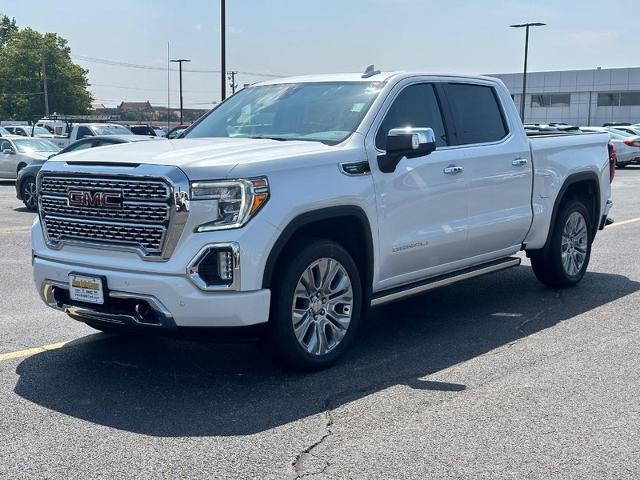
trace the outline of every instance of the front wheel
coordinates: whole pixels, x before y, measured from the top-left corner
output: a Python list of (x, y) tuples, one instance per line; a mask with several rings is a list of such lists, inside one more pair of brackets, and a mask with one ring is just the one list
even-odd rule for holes
[(28, 177), (22, 182), (21, 191), (21, 196), (26, 208), (31, 211), (36, 211), (38, 203), (37, 197), (37, 193), (36, 180), (34, 177)]
[(590, 258), (593, 231), (588, 210), (580, 200), (569, 200), (560, 207), (553, 230), (548, 248), (545, 254), (536, 251), (531, 254), (531, 265), (536, 276), (542, 283), (555, 288), (569, 287), (578, 283), (585, 275)]
[(300, 247), (287, 251), (288, 264), (282, 267), (280, 281), (273, 289), (271, 324), (271, 340), (274, 351), (289, 367), (299, 370), (316, 370), (327, 367), (338, 359), (352, 341), (358, 327), (362, 302), (361, 285), (357, 267), (351, 256), (341, 245), (329, 240), (313, 240)]

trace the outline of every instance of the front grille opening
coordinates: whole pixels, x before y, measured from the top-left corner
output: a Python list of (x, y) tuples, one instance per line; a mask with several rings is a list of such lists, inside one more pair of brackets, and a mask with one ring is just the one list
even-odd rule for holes
[[(132, 249), (145, 256), (162, 256), (172, 216), (171, 186), (163, 179), (135, 177), (126, 175), (93, 177), (83, 176), (52, 174), (42, 174), (39, 187), (40, 214), (43, 226), (49, 245), (55, 248), (66, 241), (98, 244), (102, 246)], [(70, 192), (88, 192), (93, 195), (97, 192), (122, 192), (122, 204), (115, 207), (88, 202), (84, 205), (78, 202), (71, 204), (68, 197)]]

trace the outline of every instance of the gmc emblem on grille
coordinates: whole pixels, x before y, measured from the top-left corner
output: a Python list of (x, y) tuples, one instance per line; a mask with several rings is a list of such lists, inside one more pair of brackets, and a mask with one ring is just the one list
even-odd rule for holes
[(98, 207), (114, 209), (121, 209), (123, 204), (123, 192), (117, 192), (85, 191), (81, 190), (68, 190), (68, 206), (87, 207)]

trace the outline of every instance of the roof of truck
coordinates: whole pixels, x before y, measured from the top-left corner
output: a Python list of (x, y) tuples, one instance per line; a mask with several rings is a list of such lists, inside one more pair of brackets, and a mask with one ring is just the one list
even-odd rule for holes
[(499, 79), (487, 76), (459, 74), (397, 71), (388, 71), (386, 72), (380, 72), (364, 78), (362, 73), (351, 73), (329, 74), (294, 76), (269, 80), (257, 83), (253, 85), (264, 85), (288, 83), (336, 82), (385, 82), (395, 77), (399, 79), (416, 76), (448, 77), (462, 79), (490, 80), (499, 82)]

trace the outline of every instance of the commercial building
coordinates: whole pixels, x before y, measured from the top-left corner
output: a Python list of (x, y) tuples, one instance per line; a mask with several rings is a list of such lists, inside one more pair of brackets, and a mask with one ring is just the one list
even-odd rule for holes
[[(640, 123), (640, 68), (624, 68), (604, 69), (599, 68), (590, 70), (555, 71), (543, 72), (530, 72), (527, 77), (527, 91), (525, 101), (525, 123), (564, 122), (574, 125), (592, 125), (597, 126), (614, 121), (621, 122)], [(522, 72), (512, 74), (491, 74), (504, 82), (519, 109), (522, 89)]]

